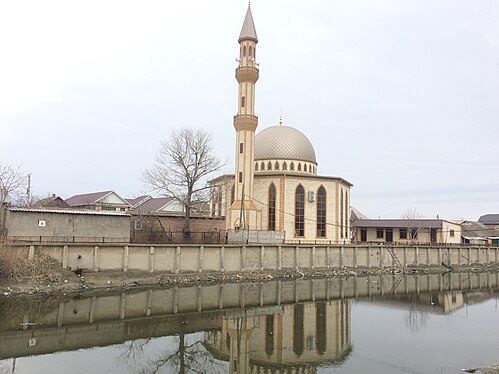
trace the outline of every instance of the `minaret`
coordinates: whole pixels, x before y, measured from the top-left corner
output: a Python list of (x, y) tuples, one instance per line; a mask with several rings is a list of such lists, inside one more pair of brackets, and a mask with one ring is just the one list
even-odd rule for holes
[(230, 219), (226, 222), (229, 229), (236, 227), (247, 229), (257, 229), (257, 217), (255, 205), (253, 200), (254, 186), (254, 147), (255, 133), (258, 123), (258, 118), (255, 114), (255, 84), (259, 77), (258, 65), (255, 60), (256, 52), (256, 45), (258, 41), (250, 6), (249, 5), (239, 38), (240, 50), (239, 63), (235, 75), (239, 85), (238, 96), (238, 109), (237, 114), (234, 118), (234, 125), (236, 133), (235, 178), (235, 200), (231, 208)]

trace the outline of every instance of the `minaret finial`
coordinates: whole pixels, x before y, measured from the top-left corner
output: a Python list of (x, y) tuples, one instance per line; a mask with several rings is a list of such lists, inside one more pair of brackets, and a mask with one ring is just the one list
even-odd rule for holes
[(280, 116), (279, 125), (282, 126), (283, 124), (283, 123), (282, 108), (281, 106)]

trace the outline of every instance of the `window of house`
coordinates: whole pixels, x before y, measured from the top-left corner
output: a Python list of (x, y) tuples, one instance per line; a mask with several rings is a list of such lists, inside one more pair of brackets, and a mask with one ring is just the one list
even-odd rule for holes
[(361, 242), (366, 242), (367, 240), (367, 229), (361, 229), (361, 239), (360, 237)]
[(455, 235), (455, 231), (451, 229), (449, 232), (450, 236), (450, 237), (454, 237)]
[(303, 186), (299, 185), (296, 190), (295, 195), (295, 236), (300, 237), (304, 237), (304, 218), (305, 196), (305, 192)]
[(399, 228), (399, 233), (400, 239), (407, 239), (407, 229), (403, 228), (402, 228), (400, 230)]
[(411, 239), (417, 239), (418, 235), (418, 230), (416, 229), (411, 229)]
[(142, 220), (136, 219), (134, 223), (135, 230), (137, 231), (141, 231), (143, 227), (142, 222)]
[(326, 237), (326, 190), (322, 185), (317, 192), (317, 237)]
[(274, 184), (272, 183), (269, 188), (268, 202), (268, 230), (271, 231), (275, 231), (276, 225), (276, 189)]
[(344, 213), (343, 194), (343, 190), (341, 190), (340, 193), (340, 237), (343, 238), (344, 236)]
[(384, 230), (382, 229), (377, 229), (376, 231), (376, 235), (377, 239), (381, 239), (384, 238)]

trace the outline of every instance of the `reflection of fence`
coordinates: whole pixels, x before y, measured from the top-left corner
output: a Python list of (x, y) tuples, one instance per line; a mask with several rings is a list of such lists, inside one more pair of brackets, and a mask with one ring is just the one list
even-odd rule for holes
[(71, 236), (13, 236), (11, 237), (7, 237), (7, 241), (17, 243), (17, 242), (24, 243), (128, 243), (130, 239), (129, 237), (93, 237)]

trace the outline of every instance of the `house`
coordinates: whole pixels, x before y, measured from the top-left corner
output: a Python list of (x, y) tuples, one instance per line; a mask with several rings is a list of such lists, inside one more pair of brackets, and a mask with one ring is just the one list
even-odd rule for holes
[(12, 242), (95, 242), (99, 243), (114, 242), (128, 243), (130, 239), (130, 215), (124, 212), (97, 210), (61, 209), (49, 208), (26, 208), (8, 207), (6, 211), (6, 240)]
[(354, 233), (354, 240), (358, 242), (386, 242), (409, 243), (426, 243), (459, 244), (461, 241), (461, 227), (459, 223), (441, 219), (359, 219), (352, 222), (352, 226)]
[(484, 224), (480, 222), (464, 221), (462, 224), (462, 242), (467, 244), (482, 245), (488, 245), (499, 246), (499, 230), (492, 227), (489, 227)]
[[(132, 216), (131, 223), (131, 234), (132, 242), (137, 243), (162, 243), (175, 242), (180, 243), (184, 241), (183, 230), (185, 219), (184, 206), (177, 200), (170, 197), (153, 198), (149, 196), (146, 200), (143, 196), (140, 204), (135, 201), (134, 208), (129, 212)], [(223, 217), (211, 217), (204, 212), (201, 214), (195, 208), (190, 217), (190, 228), (192, 232), (188, 242), (218, 243), (223, 242), (225, 237), (225, 221)], [(131, 199), (127, 199), (130, 203), (134, 203)]]
[(486, 215), (482, 215), (479, 219), (478, 222), (488, 227), (497, 228), (499, 228), (499, 214), (484, 214)]
[(31, 207), (34, 208), (70, 208), (70, 206), (60, 197), (54, 194), (51, 195), (51, 196), (41, 199), (35, 202)]
[(70, 207), (78, 209), (105, 210), (126, 211), (130, 210), (130, 204), (126, 200), (122, 198), (115, 192), (111, 190), (112, 191), (107, 191), (97, 192), (75, 195), (65, 200), (65, 201)]

